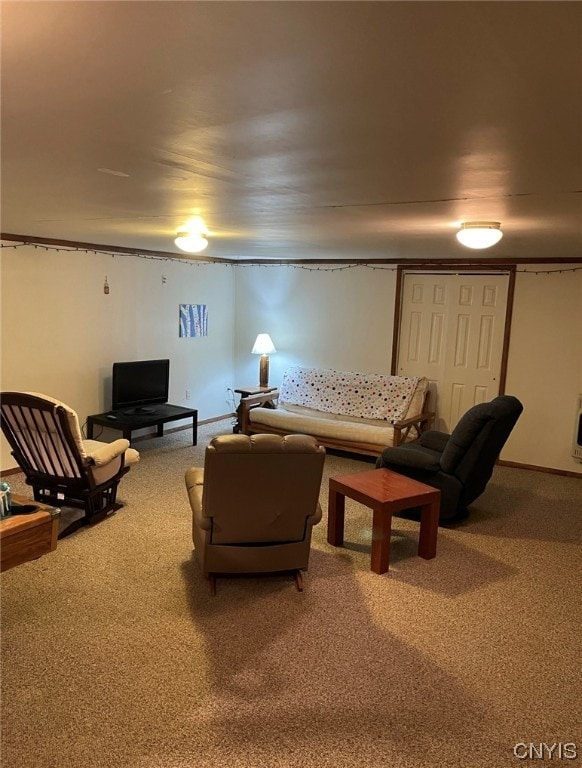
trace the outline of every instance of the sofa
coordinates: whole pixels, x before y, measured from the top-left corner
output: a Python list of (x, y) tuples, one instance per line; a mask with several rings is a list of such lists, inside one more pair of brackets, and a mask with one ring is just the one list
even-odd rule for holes
[(378, 456), (386, 446), (396, 446), (419, 437), (421, 433), (430, 428), (435, 413), (427, 411), (428, 385), (427, 377), (408, 377), (301, 367), (288, 368), (278, 390), (246, 397), (241, 400), (241, 431), (248, 435), (262, 433), (282, 435), (293, 434), (307, 434), (313, 436), (325, 447), (374, 456)]

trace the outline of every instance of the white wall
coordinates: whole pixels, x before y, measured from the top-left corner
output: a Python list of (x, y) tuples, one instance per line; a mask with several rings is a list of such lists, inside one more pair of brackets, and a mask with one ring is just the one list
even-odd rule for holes
[[(396, 275), (395, 271), (361, 267), (339, 271), (311, 271), (287, 266), (257, 267), (238, 266), (236, 281), (236, 307), (235, 364), (237, 385), (256, 385), (258, 381), (258, 360), (249, 353), (257, 332), (269, 332), (278, 351), (271, 358), (270, 383), (278, 384), (286, 367), (293, 364), (375, 372), (390, 372)], [(537, 466), (582, 473), (582, 466), (570, 456), (576, 395), (582, 392), (582, 271), (572, 272), (572, 265), (562, 265), (569, 272), (546, 274), (524, 274), (523, 270), (560, 270), (560, 265), (520, 266), (517, 274), (506, 392), (518, 396), (524, 405), (524, 411), (502, 454), (502, 459)]]
[[(503, 454), (506, 460), (582, 473), (582, 466), (571, 457), (571, 451), (577, 395), (582, 393), (582, 271), (572, 271), (574, 265), (519, 266), (516, 278), (514, 307), (507, 376), (506, 390), (520, 398), (524, 404), (524, 412)], [(535, 274), (545, 270), (551, 270), (551, 274)]]
[[(111, 405), (111, 369), (113, 361), (170, 358), (170, 403), (198, 408), (200, 420), (227, 413), (226, 388), (233, 385), (234, 273), (232, 267), (216, 264), (201, 264), (65, 251), (54, 251), (30, 247), (2, 250), (2, 351), (1, 390), (26, 390), (43, 392), (66, 402), (77, 411), (82, 423), (89, 414), (106, 411)], [(180, 303), (207, 304), (209, 317), (209, 335), (201, 338), (178, 338), (178, 308)], [(1, 469), (15, 466), (3, 439)], [(105, 296), (103, 288), (106, 275), (111, 292)], [(186, 402), (186, 389), (191, 390), (191, 399)], [(111, 431), (110, 440), (120, 433)]]
[[(302, 269), (298, 266), (231, 266), (150, 260), (135, 257), (48, 251), (31, 247), (2, 250), (2, 389), (40, 390), (68, 402), (82, 418), (109, 408), (111, 363), (117, 360), (171, 358), (171, 402), (198, 407), (200, 420), (228, 413), (226, 388), (258, 385), (258, 358), (249, 353), (257, 333), (270, 332), (278, 352), (271, 356), (271, 383), (278, 384), (287, 366), (298, 364), (374, 372), (390, 372), (396, 273), (390, 266), (379, 269), (360, 267), (335, 271)], [(582, 272), (563, 264), (563, 274), (524, 274), (523, 270), (559, 270), (560, 265), (518, 267), (506, 391), (519, 397), (526, 408), (502, 455), (504, 460), (581, 473), (582, 467), (570, 457), (575, 401), (582, 389)], [(209, 336), (198, 339), (178, 339), (178, 304), (205, 303), (209, 309)], [(1, 469), (13, 466), (12, 458), (2, 455)], [(111, 287), (109, 296), (102, 294), (105, 274)], [(192, 389), (191, 402), (185, 401), (185, 389)]]
[(258, 385), (258, 357), (249, 354), (258, 332), (268, 332), (278, 352), (270, 356), (270, 383), (279, 383), (286, 368), (292, 364), (369, 372), (390, 372), (396, 273), (395, 268), (372, 269), (361, 267), (331, 271), (288, 266), (256, 267), (238, 265), (236, 280), (236, 303), (235, 362), (237, 383), (244, 385)]

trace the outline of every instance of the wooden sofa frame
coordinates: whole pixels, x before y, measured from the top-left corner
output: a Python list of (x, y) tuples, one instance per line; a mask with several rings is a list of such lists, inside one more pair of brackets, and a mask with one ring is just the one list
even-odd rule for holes
[[(275, 408), (280, 393), (276, 390), (268, 393), (254, 395), (243, 398), (240, 403), (241, 409), (241, 432), (248, 435), (255, 434), (274, 434), (284, 436), (288, 431), (263, 424), (254, 426), (249, 417), (250, 410), (258, 407)], [(431, 427), (436, 412), (427, 410), (429, 391), (427, 390), (421, 413), (417, 416), (401, 420), (392, 424), (394, 431), (393, 447), (398, 446), (405, 442), (412, 430), (416, 431), (418, 437)], [(378, 456), (380, 452), (376, 444), (335, 439), (314, 435), (320, 444), (328, 448), (372, 456)]]

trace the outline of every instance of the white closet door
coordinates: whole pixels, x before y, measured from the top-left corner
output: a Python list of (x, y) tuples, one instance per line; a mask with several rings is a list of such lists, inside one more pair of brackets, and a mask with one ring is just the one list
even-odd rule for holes
[(468, 274), (435, 274), (407, 273), (403, 279), (398, 355), (398, 375), (427, 376), (431, 384), (431, 409), (437, 412), (435, 428), (449, 433), (464, 413), (474, 404), (493, 399), (499, 392), (499, 386), (509, 279), (509, 274), (482, 275)]

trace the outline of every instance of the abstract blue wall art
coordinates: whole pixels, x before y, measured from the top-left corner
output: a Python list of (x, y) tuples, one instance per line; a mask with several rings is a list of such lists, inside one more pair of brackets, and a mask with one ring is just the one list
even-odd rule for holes
[(179, 337), (199, 337), (208, 335), (208, 314), (207, 305), (197, 304), (181, 304), (179, 308)]

